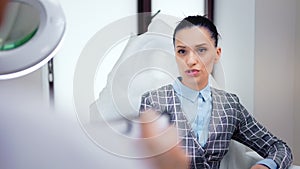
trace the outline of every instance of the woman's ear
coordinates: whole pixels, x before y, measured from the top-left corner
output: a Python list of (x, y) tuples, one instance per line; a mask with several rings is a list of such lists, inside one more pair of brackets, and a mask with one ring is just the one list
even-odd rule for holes
[(221, 56), (222, 50), (220, 47), (217, 47), (216, 50), (216, 55), (214, 63), (217, 63), (219, 60)]

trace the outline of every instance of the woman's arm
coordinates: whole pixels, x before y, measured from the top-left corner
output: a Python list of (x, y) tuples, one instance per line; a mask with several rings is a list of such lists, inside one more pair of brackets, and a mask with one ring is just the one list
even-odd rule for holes
[(290, 149), (286, 143), (276, 137), (257, 121), (239, 102), (237, 108), (238, 117), (240, 121), (238, 128), (236, 132), (232, 138), (246, 145), (255, 151), (259, 154), (264, 158), (273, 160), (277, 165), (278, 168), (283, 169), (287, 169), (291, 165), (292, 161), (292, 154)]

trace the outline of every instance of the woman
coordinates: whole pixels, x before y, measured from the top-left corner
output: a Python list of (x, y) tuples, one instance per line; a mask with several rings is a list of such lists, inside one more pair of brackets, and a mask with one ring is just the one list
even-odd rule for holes
[(202, 16), (190, 16), (183, 19), (176, 27), (174, 33), (173, 38), (176, 60), (180, 76), (172, 85), (167, 85), (153, 91), (148, 92), (142, 96), (140, 111), (143, 112), (150, 109), (169, 116), (171, 123), (175, 124), (177, 130), (181, 133), (183, 132), (181, 146), (186, 153), (190, 160), (189, 168), (219, 168), (222, 159), (228, 150), (229, 144), (231, 139), (236, 140), (251, 148), (261, 155), (265, 159), (252, 166), (252, 169), (283, 168), (288, 168), (292, 161), (292, 156), (290, 148), (282, 141), (278, 139), (274, 136), (253, 118), (240, 103), (236, 95), (220, 90), (218, 90), (209, 86), (209, 76), (213, 69), (214, 64), (217, 63), (221, 55), (221, 49), (218, 45), (218, 32), (214, 24), (208, 19)]

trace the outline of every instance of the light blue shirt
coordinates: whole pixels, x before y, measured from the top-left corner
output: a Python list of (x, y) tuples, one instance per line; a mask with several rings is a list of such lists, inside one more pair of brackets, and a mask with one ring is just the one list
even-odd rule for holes
[(191, 127), (198, 141), (203, 148), (206, 143), (208, 138), (209, 126), (210, 119), (212, 110), (212, 103), (211, 90), (209, 85), (208, 85), (203, 89), (199, 91), (194, 90), (189, 88), (181, 83), (180, 78), (174, 82), (173, 87), (177, 94), (181, 102), (181, 107), (191, 125)]
[[(211, 89), (209, 85), (208, 85), (203, 89), (199, 91), (194, 90), (186, 86), (181, 83), (181, 79), (180, 77), (173, 82), (173, 87), (175, 91), (181, 102), (181, 107), (187, 118), (191, 124), (191, 127), (194, 132), (196, 136), (198, 141), (202, 147), (206, 144), (208, 138), (209, 130), (209, 123), (212, 111), (212, 100)], [(264, 159), (258, 162), (257, 163), (257, 164), (261, 164), (266, 166), (271, 169), (278, 169), (277, 165), (274, 160), (270, 159)]]

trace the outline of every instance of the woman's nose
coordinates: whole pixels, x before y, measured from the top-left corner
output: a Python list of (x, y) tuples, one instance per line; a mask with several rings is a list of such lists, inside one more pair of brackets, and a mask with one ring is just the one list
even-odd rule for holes
[(189, 67), (193, 66), (193, 65), (197, 64), (198, 60), (198, 56), (193, 52), (190, 52), (187, 58), (186, 62)]

